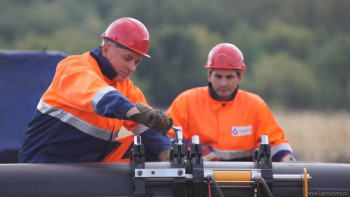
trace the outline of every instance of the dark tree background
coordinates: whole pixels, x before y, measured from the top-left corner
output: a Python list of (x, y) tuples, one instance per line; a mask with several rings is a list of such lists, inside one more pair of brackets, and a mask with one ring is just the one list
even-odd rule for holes
[(125, 16), (137, 18), (145, 24), (150, 32), (151, 40), (150, 51), (151, 59), (144, 59), (132, 79), (144, 92), (150, 104), (164, 108), (168, 107), (177, 94), (186, 89), (207, 84), (206, 71), (204, 67), (209, 50), (221, 41), (235, 44), (243, 51), (247, 67), (241, 88), (260, 94), (270, 106), (288, 109), (350, 110), (350, 11), (350, 0), (298, 0), (290, 1), (268, 0), (253, 0), (249, 1), (235, 0), (171, 0), (124, 1), (106, 0), (102, 1), (88, 0), (30, 0), (2, 0), (0, 4), (0, 48), (22, 50), (59, 50), (67, 54), (80, 54), (100, 44), (100, 36), (109, 24), (116, 19)]

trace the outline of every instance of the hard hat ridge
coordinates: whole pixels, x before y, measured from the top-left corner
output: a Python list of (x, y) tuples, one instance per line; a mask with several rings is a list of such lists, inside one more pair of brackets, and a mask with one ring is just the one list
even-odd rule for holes
[(102, 38), (107, 38), (117, 43), (130, 49), (135, 52), (150, 58), (148, 54), (149, 42), (149, 34), (147, 28), (139, 21), (133, 18), (128, 17), (124, 17), (114, 21), (114, 22), (110, 24), (106, 30), (102, 35)]
[(209, 52), (208, 57), (207, 64), (204, 66), (207, 68), (212, 68), (233, 69), (238, 69), (242, 71), (243, 71), (247, 68), (246, 67), (244, 63), (244, 58), (242, 53), (235, 45), (228, 43), (222, 43), (217, 45)]

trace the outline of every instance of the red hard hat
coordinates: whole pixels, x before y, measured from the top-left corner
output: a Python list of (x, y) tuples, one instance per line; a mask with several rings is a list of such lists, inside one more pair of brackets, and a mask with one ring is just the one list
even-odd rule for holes
[(106, 31), (102, 34), (102, 38), (108, 38), (134, 51), (139, 54), (143, 55), (147, 57), (151, 57), (148, 55), (149, 39), (149, 34), (147, 28), (139, 21), (133, 18), (125, 17), (123, 18), (117, 19), (117, 20), (110, 24)]
[(209, 53), (207, 63), (205, 66), (207, 68), (211, 68), (232, 69), (238, 69), (242, 71), (242, 72), (246, 69), (246, 65), (244, 64), (244, 60), (242, 52), (238, 49), (235, 45), (227, 43), (221, 43), (214, 47)]

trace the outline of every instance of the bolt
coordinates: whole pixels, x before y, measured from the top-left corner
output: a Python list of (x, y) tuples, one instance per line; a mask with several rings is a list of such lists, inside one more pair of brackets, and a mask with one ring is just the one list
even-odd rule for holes
[(182, 170), (178, 170), (178, 174), (180, 177), (183, 173), (183, 171)]
[(140, 176), (142, 175), (142, 171), (140, 170), (141, 171), (137, 171), (137, 175)]

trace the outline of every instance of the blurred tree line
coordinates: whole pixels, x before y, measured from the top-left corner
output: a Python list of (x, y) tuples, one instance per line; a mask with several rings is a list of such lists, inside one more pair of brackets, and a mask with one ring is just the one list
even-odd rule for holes
[(59, 50), (69, 55), (82, 53), (98, 46), (101, 42), (100, 37), (109, 24), (118, 18), (125, 16), (137, 18), (145, 24), (150, 32), (151, 42), (149, 52), (151, 59), (144, 58), (132, 79), (144, 92), (150, 104), (166, 108), (179, 93), (189, 88), (207, 85), (207, 74), (204, 66), (210, 49), (220, 42), (228, 42), (236, 45), (243, 51), (247, 68), (240, 88), (260, 94), (271, 107), (293, 109), (350, 110), (350, 11), (350, 0), (297, 0), (291, 1), (269, 0), (175, 0), (134, 0), (124, 1), (106, 0), (102, 1), (90, 0), (30, 0), (2, 0), (0, 4), (0, 49), (35, 50)]

